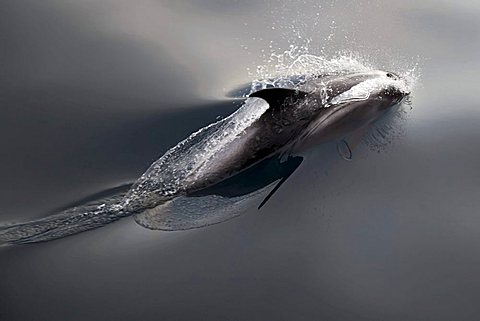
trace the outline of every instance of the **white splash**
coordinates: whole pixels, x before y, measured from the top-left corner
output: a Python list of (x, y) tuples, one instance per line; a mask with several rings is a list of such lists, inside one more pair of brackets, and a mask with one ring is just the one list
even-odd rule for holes
[(365, 72), (374, 69), (371, 65), (354, 54), (342, 54), (330, 59), (306, 53), (301, 53), (294, 47), (280, 55), (272, 54), (272, 61), (277, 60), (273, 67), (265, 65), (257, 67), (257, 72), (256, 79), (252, 81), (251, 92), (271, 87), (293, 88), (298, 85), (306, 83), (310, 79), (323, 75), (330, 75), (345, 74), (355, 72)]
[[(380, 69), (389, 69), (384, 66), (377, 66), (369, 59), (357, 53), (347, 52), (343, 52), (330, 58), (322, 56), (318, 56), (309, 54), (308, 43), (304, 46), (297, 46), (291, 45), (289, 49), (280, 54), (272, 53), (270, 58), (266, 64), (258, 66), (256, 78), (252, 82), (250, 93), (256, 91), (270, 87), (293, 88), (306, 83), (311, 79), (323, 75), (339, 75), (360, 72), (367, 72)], [(385, 76), (374, 79), (370, 79), (356, 86), (342, 95), (339, 95), (337, 101), (339, 102), (347, 99), (352, 100), (363, 100), (368, 98), (372, 92), (391, 86), (403, 92), (412, 92), (415, 85), (419, 79), (420, 75), (417, 69), (418, 63), (413, 66), (406, 66), (400, 70), (392, 70), (401, 77), (396, 80)], [(398, 67), (399, 62), (395, 63)]]

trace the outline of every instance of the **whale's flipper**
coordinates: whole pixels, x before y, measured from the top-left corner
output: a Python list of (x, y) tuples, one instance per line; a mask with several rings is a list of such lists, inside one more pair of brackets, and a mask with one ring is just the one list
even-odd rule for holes
[(303, 161), (303, 157), (299, 156), (290, 156), (283, 158), (279, 155), (264, 160), (252, 167), (242, 172), (215, 185), (200, 191), (191, 194), (191, 196), (196, 196), (217, 195), (231, 198), (248, 194), (260, 189), (275, 182), (278, 182), (271, 192), (267, 195), (258, 208), (261, 208), (300, 165)]
[(299, 99), (305, 98), (309, 93), (302, 91), (293, 89), (283, 88), (267, 88), (269, 89), (264, 89), (253, 93), (248, 96), (251, 97), (255, 97), (264, 99), (269, 104), (270, 108), (274, 110), (279, 108), (285, 105), (286, 101), (292, 102), (292, 103)]
[(356, 130), (349, 135), (337, 142), (337, 149), (339, 156), (343, 158), (344, 160), (351, 161), (353, 157), (353, 151), (362, 141), (362, 140), (367, 133), (369, 129), (369, 124)]
[(289, 156), (282, 159), (279, 154), (275, 156), (265, 159), (253, 166), (235, 175), (207, 188), (189, 193), (187, 196), (195, 197), (211, 195), (216, 195), (231, 198), (249, 194), (261, 189), (273, 183), (278, 182), (293, 173), (303, 161), (303, 157), (299, 156)]

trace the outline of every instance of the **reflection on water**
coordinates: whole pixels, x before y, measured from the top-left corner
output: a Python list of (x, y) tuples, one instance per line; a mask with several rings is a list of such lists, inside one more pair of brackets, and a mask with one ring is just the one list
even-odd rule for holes
[(479, 156), (474, 147), (479, 139), (477, 91), (480, 9), (477, 1), (362, 1), (242, 2), (232, 1), (184, 2), (158, 1), (34, 2), (3, 2), (0, 18), (2, 40), (0, 88), (1, 118), (0, 217), (2, 221), (36, 217), (100, 190), (134, 181), (151, 162), (192, 132), (237, 108), (231, 101), (214, 103), (255, 76), (257, 66), (276, 66), (270, 50), (280, 54), (292, 44), (303, 46), (308, 37), (310, 54), (330, 56), (341, 50), (358, 52), (383, 69), (402, 71), (419, 62), (422, 78), (413, 95), (413, 108), (406, 117), (401, 139), (395, 139), (389, 149), (375, 153), (362, 145), (353, 152), (353, 161), (328, 163), (326, 155), (337, 155), (336, 147), (328, 144), (313, 151), (258, 215), (255, 208), (240, 218), (201, 230), (165, 233), (142, 229), (130, 220), (56, 242), (0, 250), (0, 316), (6, 320), (50, 319), (135, 320), (179, 319), (235, 320), (375, 320), (477, 320), (480, 313), (475, 303), (480, 294), (477, 274), (480, 267), (478, 227)]

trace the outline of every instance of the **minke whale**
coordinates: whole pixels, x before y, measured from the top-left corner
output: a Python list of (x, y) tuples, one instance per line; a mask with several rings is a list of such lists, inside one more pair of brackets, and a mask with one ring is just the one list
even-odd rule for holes
[(125, 190), (107, 198), (101, 199), (37, 220), (0, 226), (0, 244), (21, 244), (52, 240), (102, 226), (127, 216), (133, 216), (137, 223), (150, 229), (169, 230), (183, 230), (205, 226), (221, 222), (241, 214), (252, 200), (256, 200), (258, 209), (264, 205), (302, 162), (302, 153), (316, 145), (335, 140), (342, 142), (338, 150), (347, 159), (370, 125), (393, 107), (401, 103), (410, 93), (406, 81), (394, 73), (377, 70), (370, 71), (334, 73), (309, 76), (292, 88), (267, 88), (251, 93), (241, 107), (231, 115), (199, 130), (169, 150), (149, 167), (139, 179)]

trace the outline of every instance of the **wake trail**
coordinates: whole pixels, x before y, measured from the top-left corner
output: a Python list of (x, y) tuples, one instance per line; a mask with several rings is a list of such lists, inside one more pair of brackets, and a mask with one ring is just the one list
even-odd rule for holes
[(24, 244), (48, 241), (79, 233), (88, 230), (95, 229), (116, 221), (124, 217), (132, 215), (124, 210), (123, 202), (126, 192), (101, 200), (97, 201), (81, 206), (66, 210), (57, 214), (31, 221), (14, 224), (6, 224), (0, 226), (0, 245)]

